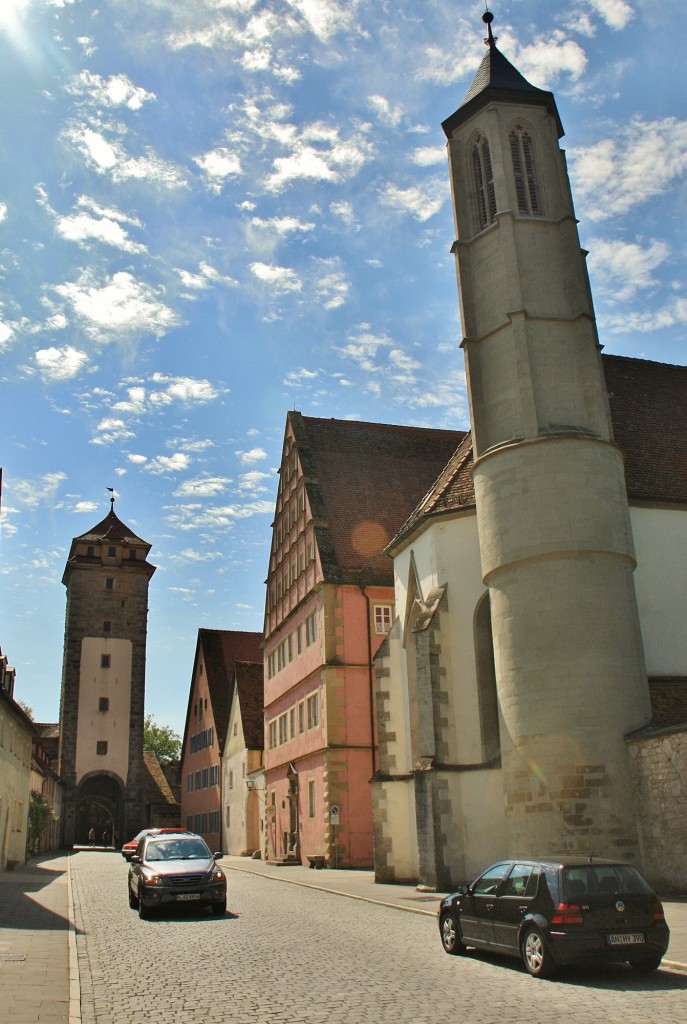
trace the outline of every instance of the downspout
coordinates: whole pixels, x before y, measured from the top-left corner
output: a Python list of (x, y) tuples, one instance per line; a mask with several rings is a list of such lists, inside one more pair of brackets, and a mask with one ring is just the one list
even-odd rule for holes
[(368, 681), (370, 705), (371, 752), (372, 772), (372, 777), (374, 777), (376, 770), (375, 747), (374, 684), (373, 671), (371, 633), (371, 609), (370, 600), (366, 592), (365, 586), (359, 585), (361, 592), (365, 599), (367, 610), (367, 640), (368, 662)]

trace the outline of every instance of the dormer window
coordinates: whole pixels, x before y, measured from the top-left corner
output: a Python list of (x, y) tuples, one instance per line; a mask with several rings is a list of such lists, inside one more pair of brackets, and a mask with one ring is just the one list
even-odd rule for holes
[(523, 215), (542, 215), (539, 189), (536, 174), (534, 155), (534, 148), (532, 138), (522, 126), (516, 125), (510, 133), (509, 137), (518, 207), (518, 212)]
[(496, 213), (496, 202), (492, 166), (488, 140), (483, 136), (479, 136), (475, 142), (472, 153), (475, 182), (477, 193), (480, 227), (485, 228), (494, 221)]

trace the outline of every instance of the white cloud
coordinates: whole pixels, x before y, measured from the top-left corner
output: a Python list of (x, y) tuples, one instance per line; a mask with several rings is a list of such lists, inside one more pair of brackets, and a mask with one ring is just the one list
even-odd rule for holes
[(221, 146), (200, 156), (193, 157), (194, 162), (204, 173), (208, 189), (218, 195), (221, 191), (226, 179), (239, 177), (243, 172), (239, 155)]
[(637, 292), (654, 287), (658, 283), (652, 273), (667, 260), (670, 254), (669, 247), (663, 242), (654, 240), (646, 248), (637, 243), (627, 243), (617, 239), (592, 239), (589, 244), (589, 254), (588, 261), (590, 273), (600, 285), (607, 299), (613, 302), (626, 302), (634, 298)]
[(244, 465), (248, 465), (263, 461), (267, 458), (267, 452), (261, 448), (254, 448), (249, 451), (236, 451), (235, 453), (239, 460)]
[(378, 367), (376, 361), (380, 348), (390, 348), (392, 344), (388, 337), (373, 334), (368, 327), (362, 326), (358, 333), (350, 336), (347, 344), (339, 350), (345, 358), (350, 358), (359, 365), (361, 369), (368, 371), (376, 371)]
[[(110, 174), (113, 180), (117, 182), (136, 180), (144, 181), (163, 188), (175, 188), (186, 187), (187, 183), (183, 171), (175, 165), (158, 157), (150, 147), (145, 148), (143, 156), (132, 157), (126, 151), (121, 141), (117, 137), (110, 142), (99, 125), (97, 130), (82, 122), (72, 122), (64, 132), (64, 137), (82, 156), (88, 167), (100, 174)], [(107, 129), (113, 133), (122, 132), (121, 126), (111, 125)]]
[(609, 27), (615, 30), (620, 30), (625, 28), (634, 17), (634, 12), (630, 3), (625, 0), (587, 0), (588, 5), (604, 20)]
[(549, 90), (564, 74), (569, 74), (571, 81), (577, 81), (584, 74), (587, 64), (587, 58), (585, 52), (577, 42), (565, 38), (562, 33), (555, 33), (550, 39), (542, 39), (519, 50), (515, 62), (519, 71), (535, 86)]
[(213, 497), (226, 491), (231, 482), (230, 478), (222, 477), (203, 476), (192, 480), (188, 480), (183, 483), (173, 492), (175, 497), (191, 497), (197, 499), (203, 497)]
[(98, 219), (86, 213), (79, 213), (61, 218), (57, 221), (56, 227), (58, 232), (62, 237), (85, 246), (89, 240), (99, 241), (132, 254), (146, 252), (146, 246), (129, 239), (128, 234), (117, 220), (106, 217)]
[(107, 80), (102, 79), (99, 75), (84, 70), (72, 79), (65, 89), (68, 93), (87, 96), (97, 105), (109, 107), (115, 107), (124, 106), (133, 111), (141, 108), (145, 102), (157, 100), (155, 94), (135, 85), (123, 74), (113, 75)]
[(386, 98), (380, 95), (373, 95), (368, 98), (368, 105), (382, 125), (393, 128), (398, 127), (403, 119), (404, 111), (402, 107), (398, 106), (392, 106)]
[(170, 456), (157, 456), (149, 462), (144, 465), (147, 470), (155, 475), (171, 474), (181, 472), (187, 469), (190, 464), (190, 457), (184, 453), (178, 452)]
[(650, 123), (637, 117), (629, 125), (619, 128), (614, 137), (601, 140), (589, 147), (580, 147), (569, 154), (573, 189), (578, 205), (584, 207), (584, 216), (596, 221), (627, 213), (632, 207), (664, 193), (669, 188), (684, 178), (687, 171), (687, 122), (673, 117), (667, 117)]
[(393, 184), (387, 185), (380, 196), (381, 202), (385, 205), (410, 214), (418, 221), (423, 222), (429, 219), (438, 213), (449, 198), (449, 187), (447, 181), (443, 178), (436, 178), (425, 181), (420, 185), (411, 186), (405, 189)]
[(265, 481), (274, 481), (274, 474), (254, 470), (242, 475), (239, 482), (239, 492), (243, 494), (251, 494), (255, 495), (264, 493), (269, 489), (263, 485)]
[(38, 508), (41, 504), (51, 509), (55, 506), (60, 485), (68, 478), (64, 472), (57, 471), (45, 474), (35, 481), (15, 479), (6, 476), (3, 482), (4, 491), (3, 498), (9, 497), (12, 501), (31, 509)]
[(346, 2), (337, 2), (337, 0), (286, 0), (289, 4), (304, 20), (311, 31), (323, 42), (327, 42), (336, 34), (349, 28), (352, 24), (360, 0), (346, 0)]
[(55, 347), (39, 350), (35, 353), (35, 360), (41, 376), (45, 382), (61, 382), (70, 380), (77, 376), (88, 362), (88, 355), (70, 346), (59, 348)]
[[(78, 280), (53, 287), (53, 292), (62, 300), (71, 313), (71, 317), (92, 340), (101, 343), (130, 338), (145, 334), (151, 334), (159, 338), (181, 323), (179, 316), (160, 299), (161, 292), (152, 286), (138, 280), (130, 272), (120, 271), (104, 282), (99, 282), (92, 271), (83, 269)], [(64, 309), (55, 309), (56, 314), (64, 313)]]
[(434, 166), (440, 164), (445, 164), (447, 159), (446, 150), (444, 146), (437, 146), (435, 147), (420, 147), (411, 152), (410, 157), (411, 162), (416, 165), (421, 167)]
[(274, 516), (274, 500), (256, 500), (242, 504), (237, 504), (221, 506), (213, 506), (194, 504), (171, 507), (164, 519), (173, 527), (183, 531), (187, 531), (196, 529), (224, 531), (232, 528), (236, 521), (251, 518), (256, 515)]
[(293, 292), (300, 292), (302, 288), (302, 282), (294, 270), (283, 267), (268, 265), (261, 262), (254, 262), (249, 265), (250, 272), (260, 281), (270, 286), (275, 293), (282, 294)]
[(96, 502), (83, 500), (75, 504), (72, 511), (75, 513), (94, 513), (99, 507)]
[[(352, 178), (372, 156), (372, 145), (360, 132), (347, 139), (342, 138), (338, 129), (319, 121), (305, 126), (299, 133), (293, 125), (273, 122), (265, 127), (268, 133), (290, 151), (289, 155), (276, 157), (273, 162), (274, 171), (266, 177), (264, 184), (268, 191), (277, 193), (298, 180), (338, 183)], [(255, 126), (256, 130), (260, 128), (259, 121)]]
[(4, 222), (7, 218), (8, 210), (7, 204), (3, 202), (0, 202), (0, 223)]
[(679, 297), (656, 309), (644, 309), (635, 311), (625, 310), (619, 314), (604, 317), (601, 321), (602, 326), (614, 334), (650, 333), (678, 326), (682, 328), (687, 326), (687, 299)]
[[(210, 402), (219, 397), (220, 391), (206, 379), (198, 379), (187, 377), (170, 377), (156, 372), (151, 378), (152, 383), (165, 385), (164, 393), (170, 400), (179, 401), (185, 404)], [(153, 401), (156, 395), (151, 395)]]
[(318, 259), (314, 261), (315, 267), (315, 275), (312, 290), (315, 297), (325, 309), (330, 310), (339, 308), (346, 303), (350, 290), (350, 284), (343, 269), (341, 260), (337, 256), (329, 259)]
[(195, 291), (205, 290), (211, 287), (212, 284), (222, 284), (233, 287), (237, 286), (238, 282), (234, 279), (230, 277), (221, 275), (215, 268), (205, 262), (199, 264), (199, 272), (195, 273), (181, 268), (174, 268), (174, 270), (179, 276), (182, 283), (185, 287)]

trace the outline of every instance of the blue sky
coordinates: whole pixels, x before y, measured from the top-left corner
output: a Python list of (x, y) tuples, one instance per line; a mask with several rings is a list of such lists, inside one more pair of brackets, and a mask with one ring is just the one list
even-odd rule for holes
[[(113, 486), (121, 519), (152, 544), (146, 710), (182, 732), (198, 627), (261, 630), (271, 522), (286, 412), (462, 429), (468, 426), (446, 157), (441, 122), (459, 106), (484, 52), (483, 3), (473, 0), (0, 0), (0, 464), (4, 470), (0, 538), (0, 645), (17, 671), (16, 695), (44, 722), (58, 717), (65, 605), (61, 576), (71, 541), (106, 515)], [(583, 245), (587, 248), (601, 342), (608, 352), (676, 363), (685, 362), (687, 108), (680, 70), (687, 39), (683, 0), (493, 0), (498, 47), (533, 84), (555, 91)]]

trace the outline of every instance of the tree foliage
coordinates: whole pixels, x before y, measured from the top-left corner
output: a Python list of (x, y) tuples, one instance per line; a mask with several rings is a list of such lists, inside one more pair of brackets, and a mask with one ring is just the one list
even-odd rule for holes
[(143, 745), (145, 750), (153, 751), (161, 762), (166, 762), (179, 760), (181, 752), (181, 738), (171, 727), (158, 725), (152, 715), (146, 715), (144, 723), (144, 736)]

